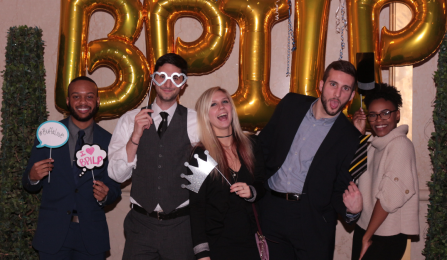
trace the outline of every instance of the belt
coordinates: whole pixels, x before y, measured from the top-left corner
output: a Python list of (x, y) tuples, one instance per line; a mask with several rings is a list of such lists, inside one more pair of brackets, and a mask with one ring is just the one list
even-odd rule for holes
[(189, 215), (190, 211), (190, 210), (189, 206), (177, 209), (167, 214), (163, 212), (154, 211), (149, 213), (143, 208), (135, 204), (132, 204), (132, 209), (141, 214), (156, 218), (161, 221), (162, 220), (166, 220), (175, 219), (175, 218)]
[(77, 215), (73, 215), (71, 221), (77, 223), (79, 223), (79, 217)]
[(71, 220), (71, 222), (79, 223), (79, 218), (77, 214), (77, 210), (73, 210), (72, 212), (73, 214)]
[(289, 201), (299, 201), (302, 194), (298, 193), (283, 193), (277, 192), (273, 190), (271, 190), (271, 194), (277, 197), (285, 199)]

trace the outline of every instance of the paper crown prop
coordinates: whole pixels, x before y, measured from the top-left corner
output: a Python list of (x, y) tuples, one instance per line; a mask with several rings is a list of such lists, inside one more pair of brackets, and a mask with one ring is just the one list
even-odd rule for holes
[(194, 154), (194, 158), (196, 158), (198, 163), (198, 167), (192, 166), (186, 161), (184, 165), (190, 169), (193, 174), (189, 175), (181, 174), (180, 178), (181, 177), (187, 179), (191, 184), (187, 185), (183, 184), (181, 186), (182, 188), (186, 188), (194, 192), (198, 193), (202, 185), (206, 178), (217, 165), (217, 162), (209, 155), (209, 151), (205, 150), (205, 154), (207, 158), (206, 162), (200, 158), (199, 158), (198, 154)]

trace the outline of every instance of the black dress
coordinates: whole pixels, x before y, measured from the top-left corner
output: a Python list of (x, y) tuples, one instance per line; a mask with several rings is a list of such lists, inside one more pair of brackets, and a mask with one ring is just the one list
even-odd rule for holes
[[(213, 260), (242, 260), (260, 259), (259, 253), (256, 246), (255, 234), (257, 230), (251, 202), (244, 199), (235, 194), (230, 192), (228, 183), (217, 173), (212, 172), (206, 179), (202, 185), (198, 193), (190, 192), (191, 223), (194, 251), (198, 259), (209, 256)], [(265, 193), (264, 182), (264, 174), (263, 155), (259, 147), (254, 144), (255, 166), (255, 171), (252, 176), (241, 160), (242, 165), (237, 175), (237, 182), (245, 182), (252, 190), (252, 194), (256, 193), (255, 201), (259, 200)], [(200, 148), (196, 148), (193, 154), (198, 154), (201, 159), (206, 160), (204, 150)], [(192, 165), (197, 166), (197, 160), (193, 158), (188, 162)], [(229, 179), (230, 183), (235, 183), (234, 179)]]

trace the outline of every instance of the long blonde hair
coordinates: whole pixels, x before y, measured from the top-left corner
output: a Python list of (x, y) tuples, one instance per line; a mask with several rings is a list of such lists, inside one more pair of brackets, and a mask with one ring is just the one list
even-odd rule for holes
[(252, 143), (248, 137), (243, 131), (240, 125), (239, 119), (236, 112), (234, 103), (228, 91), (220, 87), (214, 87), (205, 91), (199, 98), (196, 103), (195, 108), (197, 112), (198, 127), (200, 139), (200, 146), (209, 151), (210, 155), (214, 158), (218, 165), (219, 170), (224, 174), (227, 179), (231, 178), (226, 156), (222, 146), (215, 134), (211, 125), (209, 117), (209, 111), (211, 107), (212, 97), (215, 92), (220, 91), (226, 95), (230, 102), (232, 107), (232, 120), (233, 138), (236, 149), (240, 155), (241, 159), (251, 174), (253, 174), (254, 168), (254, 158), (252, 146)]

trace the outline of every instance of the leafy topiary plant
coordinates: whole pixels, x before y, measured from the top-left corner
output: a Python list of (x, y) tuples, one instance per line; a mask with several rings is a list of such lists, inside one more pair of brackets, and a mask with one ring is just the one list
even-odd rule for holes
[(433, 116), (434, 125), (435, 129), (429, 142), (429, 146), (433, 169), (431, 180), (428, 184), (430, 191), (427, 220), (429, 225), (425, 246), (423, 253), (428, 260), (443, 260), (447, 259), (447, 175), (447, 83), (447, 38), (445, 37), (440, 49), (438, 61), (438, 69), (435, 73), (434, 79), (437, 87), (437, 91)]
[(33, 144), (36, 129), (42, 122), (46, 121), (48, 114), (46, 110), (46, 95), (44, 57), (44, 43), (42, 39), (42, 29), (24, 26), (9, 28), (6, 50), (6, 66), (2, 74), (4, 79), (3, 86), (3, 97), (1, 113), (2, 119), (2, 129), (3, 137), (1, 141), (0, 160), (0, 259), (38, 259), (38, 255), (32, 247), (32, 239), (37, 225), (38, 211), (40, 203), (40, 194), (30, 194), (22, 188), (21, 179), (27, 164)]

